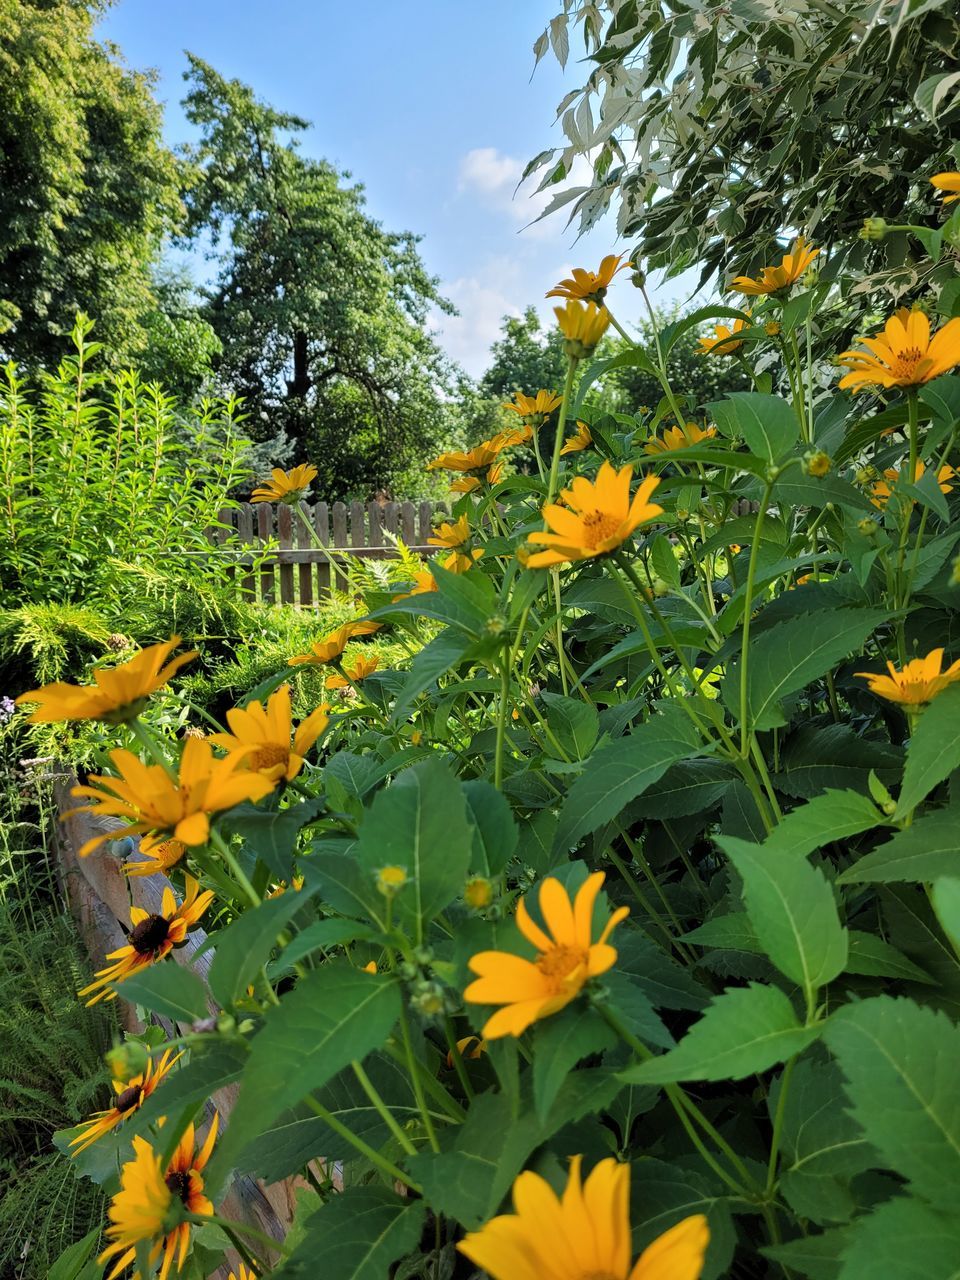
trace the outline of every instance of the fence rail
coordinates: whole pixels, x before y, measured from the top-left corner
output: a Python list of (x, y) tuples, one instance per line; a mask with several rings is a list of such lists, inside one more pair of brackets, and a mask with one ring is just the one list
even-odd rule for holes
[[(287, 504), (243, 504), (220, 512), (220, 527), (210, 532), (211, 541), (230, 551), (230, 572), (244, 597), (266, 603), (281, 603), (312, 607), (321, 602), (332, 590), (345, 588), (347, 579), (343, 569), (349, 557), (372, 559), (395, 558), (396, 552), (388, 534), (401, 539), (408, 548), (421, 555), (431, 555), (436, 550), (427, 543), (436, 518), (448, 514), (446, 504), (427, 502), (319, 503), (300, 503), (299, 511), (309, 524)], [(248, 559), (235, 539), (251, 548)], [(314, 531), (321, 546), (317, 546), (310, 530)]]

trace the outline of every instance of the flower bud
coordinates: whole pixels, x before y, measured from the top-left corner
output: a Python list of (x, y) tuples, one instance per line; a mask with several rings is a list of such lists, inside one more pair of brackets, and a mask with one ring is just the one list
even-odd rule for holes
[(803, 470), (806, 475), (816, 478), (821, 478), (827, 475), (832, 468), (832, 460), (829, 455), (821, 450), (816, 451), (808, 451), (803, 458)]
[(879, 474), (873, 466), (867, 465), (857, 470), (855, 477), (857, 483), (864, 486), (872, 483), (878, 479)]
[(406, 870), (402, 867), (395, 865), (389, 865), (380, 869), (376, 873), (376, 883), (378, 891), (386, 897), (392, 898), (404, 887), (408, 878)]
[(464, 891), (464, 899), (468, 906), (475, 910), (480, 910), (489, 906), (493, 898), (493, 886), (489, 880), (480, 876), (476, 876), (467, 881)]
[(646, 273), (637, 266), (632, 272), (630, 278), (634, 286), (639, 289), (643, 289), (646, 284)]
[(960, 556), (959, 554), (953, 562), (950, 583), (954, 586), (960, 586)]
[(672, 589), (669, 583), (659, 577), (655, 577), (652, 588), (654, 597), (658, 598), (662, 598), (670, 594)]
[(124, 1083), (145, 1070), (149, 1059), (149, 1052), (143, 1044), (136, 1040), (131, 1040), (114, 1046), (104, 1054), (105, 1061), (112, 1078)]
[(859, 238), (866, 241), (878, 241), (883, 240), (887, 232), (887, 225), (886, 220), (882, 217), (877, 216), (866, 218), (859, 233)]
[(423, 980), (416, 984), (415, 988), (411, 994), (411, 1007), (424, 1018), (431, 1018), (441, 1016), (446, 1010), (446, 1000), (443, 986), (438, 982), (427, 980)]
[(873, 538), (878, 534), (880, 527), (877, 521), (869, 517), (865, 517), (858, 521), (858, 530), (864, 537)]
[(775, 321), (767, 321), (764, 326), (765, 331), (768, 336), (774, 337), (780, 334), (781, 330), (781, 326), (779, 322)]

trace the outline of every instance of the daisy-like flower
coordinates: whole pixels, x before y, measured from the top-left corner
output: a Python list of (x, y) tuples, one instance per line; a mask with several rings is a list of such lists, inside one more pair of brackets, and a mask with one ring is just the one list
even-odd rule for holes
[(346, 623), (312, 645), (309, 653), (297, 655), (289, 659), (289, 666), (302, 664), (323, 665), (328, 664), (341, 655), (349, 641), (355, 637), (372, 634), (380, 629), (381, 624), (368, 621), (355, 621)]
[[(492, 437), (492, 443), (500, 450), (531, 442), (533, 438), (533, 427), (525, 421), (522, 425), (499, 432)], [(516, 408), (516, 406), (508, 404), (504, 408)], [(538, 397), (545, 394), (541, 392)], [(523, 396), (517, 399), (525, 399)]]
[(820, 250), (811, 248), (801, 234), (795, 241), (789, 253), (783, 255), (780, 265), (773, 267), (764, 267), (759, 278), (744, 276), (735, 277), (729, 288), (750, 296), (757, 296), (777, 293), (790, 287), (800, 279)]
[(179, 775), (174, 781), (160, 765), (146, 765), (128, 749), (116, 749), (109, 754), (119, 777), (91, 775), (90, 785), (73, 787), (71, 795), (91, 797), (96, 803), (91, 806), (80, 806), (69, 813), (88, 811), (97, 815), (127, 819), (128, 825), (93, 837), (80, 848), (80, 856), (86, 856), (105, 841), (142, 834), (141, 849), (146, 853), (170, 836), (189, 846), (203, 846), (209, 839), (211, 816), (247, 800), (256, 801), (273, 791), (274, 782), (245, 767), (243, 757), (235, 753), (224, 759), (215, 759), (209, 739), (187, 739), (179, 763)]
[(91, 995), (86, 1005), (91, 1006), (102, 1000), (113, 1000), (118, 993), (112, 988), (139, 972), (166, 958), (174, 948), (185, 941), (190, 928), (197, 924), (215, 896), (211, 891), (199, 892), (198, 882), (187, 874), (185, 898), (178, 906), (173, 892), (169, 887), (164, 890), (160, 914), (151, 914), (139, 907), (131, 907), (131, 929), (128, 943), (105, 957), (112, 963), (97, 972), (95, 981), (78, 992), (79, 997)]
[(150, 694), (164, 686), (179, 668), (199, 655), (195, 650), (166, 661), (180, 642), (180, 636), (173, 636), (169, 641), (144, 648), (128, 661), (113, 668), (93, 671), (95, 684), (91, 686), (77, 686), (61, 682), (56, 682), (22, 694), (16, 700), (17, 704), (40, 703), (26, 723), (46, 723), (92, 719), (114, 724), (130, 721), (140, 714)]
[(486, 470), (496, 463), (500, 449), (493, 441), (487, 440), (466, 452), (451, 452), (443, 454), (428, 464), (427, 471), (437, 470), (437, 469), (456, 472), (471, 473)]
[(392, 603), (421, 594), (426, 594), (437, 590), (436, 580), (429, 569), (421, 569), (414, 574), (414, 586), (412, 590), (393, 597)]
[(631, 1268), (632, 1249), (629, 1212), (630, 1166), (611, 1158), (601, 1160), (581, 1183), (581, 1156), (573, 1156), (563, 1197), (558, 1197), (546, 1180), (532, 1171), (522, 1171), (513, 1184), (513, 1213), (495, 1217), (477, 1232), (468, 1233), (457, 1248), (494, 1280), (633, 1280), (699, 1280), (710, 1235), (706, 1216), (688, 1216), (650, 1243)]
[(125, 1081), (114, 1079), (112, 1085), (116, 1098), (112, 1107), (104, 1111), (97, 1112), (78, 1127), (82, 1130), (68, 1145), (77, 1149), (71, 1153), (74, 1157), (120, 1125), (137, 1110), (141, 1107), (183, 1055), (172, 1056), (172, 1051), (167, 1050), (156, 1064), (148, 1057), (144, 1070)]
[(670, 452), (695, 446), (717, 436), (716, 427), (700, 428), (695, 422), (688, 422), (682, 427), (673, 427), (665, 430), (661, 438), (654, 437), (644, 447), (644, 452), (651, 455)]
[(361, 681), (378, 669), (379, 661), (378, 657), (365, 658), (359, 654), (352, 666), (344, 666), (344, 675), (338, 673), (328, 677), (325, 682), (325, 687), (329, 690), (341, 689), (350, 687), (351, 682), (356, 683)]
[[(486, 1041), (474, 1035), (470, 1035), (461, 1039), (456, 1042), (457, 1051), (463, 1060), (478, 1060), (487, 1049)], [(448, 1069), (454, 1068), (454, 1059), (452, 1049), (446, 1056), (445, 1064)]]
[(572, 903), (566, 889), (552, 876), (543, 881), (538, 901), (547, 931), (533, 922), (522, 897), (517, 904), (516, 926), (538, 953), (533, 961), (502, 951), (484, 951), (470, 958), (469, 969), (479, 977), (464, 991), (464, 999), (473, 1003), (504, 1006), (487, 1020), (481, 1035), (488, 1040), (510, 1035), (519, 1036), (534, 1022), (557, 1012), (575, 998), (589, 980), (607, 971), (616, 963), (617, 951), (607, 941), (614, 927), (628, 914), (628, 907), (619, 908), (611, 915), (596, 942), (592, 941), (593, 907), (606, 875), (596, 871), (585, 880)]
[(698, 341), (704, 355), (725, 355), (733, 353), (743, 346), (743, 339), (736, 339), (734, 335), (751, 326), (752, 320), (748, 318), (738, 318), (733, 321), (732, 327), (722, 323), (714, 325), (715, 338), (701, 337)]
[(582, 451), (590, 446), (594, 442), (589, 425), (579, 420), (576, 424), (576, 433), (566, 439), (560, 451), (561, 455)]
[(218, 1129), (218, 1118), (215, 1114), (203, 1147), (196, 1151), (194, 1124), (188, 1125), (165, 1174), (161, 1172), (161, 1159), (141, 1136), (133, 1139), (135, 1159), (123, 1165), (121, 1173), (121, 1190), (113, 1197), (108, 1214), (110, 1221), (105, 1233), (111, 1242), (97, 1260), (102, 1264), (115, 1257), (118, 1261), (106, 1279), (111, 1280), (134, 1261), (138, 1244), (149, 1243), (151, 1264), (164, 1255), (158, 1280), (166, 1280), (175, 1261), (178, 1274), (183, 1269), (190, 1243), (190, 1224), (184, 1221), (170, 1225), (171, 1211), (177, 1202), (189, 1214), (213, 1216), (214, 1206), (205, 1194), (202, 1173), (212, 1153)]
[(882, 334), (862, 340), (868, 351), (847, 351), (837, 357), (838, 363), (848, 366), (850, 371), (840, 379), (839, 388), (857, 391), (876, 385), (887, 388), (916, 386), (928, 382), (960, 364), (960, 318), (951, 319), (931, 338), (929, 320), (923, 312), (901, 308), (887, 320)]
[[(876, 481), (870, 488), (871, 502), (878, 507), (884, 507), (896, 489), (902, 474), (901, 469), (887, 468), (884, 472), (884, 479)], [(937, 479), (939, 490), (945, 495), (953, 491), (953, 485), (949, 482), (957, 476), (953, 466), (945, 465), (938, 470)], [(925, 472), (925, 466), (922, 461), (917, 461), (914, 482), (918, 481)]]
[(547, 504), (543, 509), (543, 516), (551, 532), (535, 532), (529, 536), (529, 543), (545, 546), (545, 550), (529, 555), (527, 563), (530, 568), (540, 568), (599, 556), (616, 549), (641, 525), (662, 514), (662, 508), (648, 500), (660, 481), (657, 476), (645, 476), (631, 501), (630, 492), (632, 466), (626, 465), (618, 472), (605, 460), (593, 483), (581, 476), (574, 478), (569, 489), (561, 490), (562, 504)]
[(943, 648), (935, 648), (925, 658), (918, 658), (906, 663), (902, 670), (898, 670), (893, 663), (887, 662), (889, 676), (880, 673), (866, 672), (854, 673), (868, 681), (871, 692), (889, 701), (912, 707), (921, 706), (929, 702), (950, 685), (960, 680), (960, 659), (942, 671)]
[(271, 479), (253, 491), (251, 503), (270, 502), (281, 502), (289, 505), (294, 504), (301, 499), (318, 473), (317, 468), (309, 464), (300, 464), (288, 472), (276, 467), (272, 470)]
[(243, 708), (234, 708), (225, 713), (231, 733), (213, 733), (209, 740), (226, 750), (228, 759), (235, 753), (242, 768), (262, 775), (271, 782), (290, 781), (300, 773), (305, 762), (305, 756), (329, 723), (329, 706), (324, 705), (316, 709), (293, 730), (290, 685), (283, 685), (269, 697), (266, 708), (258, 701), (252, 701)]
[(502, 407), (517, 414), (528, 426), (540, 426), (560, 405), (563, 399), (553, 391), (541, 389), (532, 397), (516, 391), (513, 402), (505, 402)]
[(610, 254), (603, 258), (597, 271), (593, 272), (580, 268), (572, 268), (571, 277), (561, 281), (546, 293), (546, 297), (558, 297), (602, 304), (608, 289), (617, 273), (632, 266), (632, 262), (623, 261), (623, 255)]
[(471, 549), (469, 545), (471, 536), (468, 520), (466, 516), (460, 516), (454, 523), (443, 522), (428, 539), (428, 544), (449, 549), (451, 554), (442, 561), (442, 567), (453, 573), (465, 573), (483, 554), (483, 549)]
[(491, 487), (497, 484), (502, 479), (503, 471), (503, 462), (497, 462), (488, 468), (483, 480), (476, 475), (466, 475), (450, 484), (451, 491), (464, 494), (474, 492), (483, 488), (484, 482)]
[(940, 192), (944, 193), (943, 204), (946, 205), (960, 199), (960, 173), (947, 171), (936, 175), (930, 179), (931, 184)]
[(125, 863), (122, 868), (124, 874), (136, 877), (147, 876), (159, 873), (164, 874), (181, 861), (187, 852), (187, 846), (177, 839), (162, 840), (154, 845), (143, 861), (135, 863), (129, 862)]
[(591, 354), (605, 333), (610, 323), (609, 313), (605, 307), (599, 307), (593, 302), (584, 303), (568, 299), (564, 307), (555, 307), (554, 311), (560, 329), (565, 339), (565, 349), (568, 356), (579, 359)]

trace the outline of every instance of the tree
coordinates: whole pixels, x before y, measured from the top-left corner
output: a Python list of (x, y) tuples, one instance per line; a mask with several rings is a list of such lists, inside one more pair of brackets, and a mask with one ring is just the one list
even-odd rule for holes
[(0, 351), (26, 365), (53, 364), (67, 349), (75, 315), (82, 310), (96, 317), (98, 333), (112, 358), (120, 362), (145, 343), (144, 317), (158, 308), (152, 273), (165, 236), (182, 216), (177, 161), (161, 140), (161, 112), (151, 93), (151, 78), (123, 67), (113, 50), (92, 39), (93, 22), (105, 3), (79, 0), (0, 0)]
[(254, 437), (292, 441), (291, 461), (311, 461), (320, 469), (319, 487), (330, 497), (385, 487), (450, 434), (451, 421), (445, 398), (452, 373), (427, 327), (430, 310), (451, 311), (423, 266), (413, 234), (389, 234), (365, 212), (364, 192), (326, 162), (303, 156), (298, 144), (308, 122), (258, 101), (247, 85), (225, 79), (201, 59), (190, 55), (190, 90), (185, 100), (186, 116), (201, 130), (201, 140), (187, 151), (196, 178), (187, 195), (189, 236), (209, 235), (219, 255), (219, 273), (207, 296), (206, 314), (223, 346), (218, 376), (244, 397)]
[(535, 308), (531, 306), (526, 309), (522, 317), (504, 316), (501, 327), (501, 337), (491, 346), (491, 364), (479, 380), (479, 392), (483, 397), (509, 399), (517, 391), (527, 394), (534, 394), (541, 389), (559, 390), (563, 383), (566, 367), (562, 335), (555, 325), (545, 332)]
[(568, 207), (586, 230), (615, 202), (622, 234), (640, 237), (634, 256), (646, 266), (679, 270), (696, 263), (705, 280), (732, 276), (780, 259), (776, 238), (803, 229), (830, 250), (830, 272), (864, 301), (863, 275), (874, 272), (870, 285), (902, 292), (917, 283), (920, 246), (898, 231), (877, 244), (856, 237), (866, 218), (879, 214), (896, 225), (929, 219), (934, 207), (927, 178), (939, 170), (957, 168), (953, 152), (960, 140), (960, 96), (956, 79), (960, 18), (951, 0), (896, 4), (870, 0), (796, 0), (781, 6), (719, 3), (663, 5), (662, 0), (568, 0), (533, 46), (537, 61), (551, 48), (564, 64), (575, 28), (580, 28), (592, 69), (585, 85), (568, 93), (560, 106), (567, 146), (540, 153), (527, 168), (544, 174), (541, 186), (563, 188), (575, 160), (590, 159), (593, 177), (585, 186), (561, 189), (550, 208)]

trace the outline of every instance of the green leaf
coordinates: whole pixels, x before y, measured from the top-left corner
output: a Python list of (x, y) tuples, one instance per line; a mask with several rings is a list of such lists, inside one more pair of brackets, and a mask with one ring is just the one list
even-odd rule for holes
[(699, 1012), (706, 1006), (708, 994), (705, 989), (691, 974), (690, 970), (676, 963), (664, 950), (638, 929), (629, 927), (629, 922), (624, 922), (612, 937), (618, 952), (616, 973), (629, 978), (642, 992), (654, 1008)]
[(575, 780), (562, 807), (555, 845), (557, 852), (566, 851), (599, 826), (616, 818), (625, 806), (661, 778), (672, 763), (697, 753), (690, 743), (689, 728), (682, 713), (676, 708), (668, 715), (662, 713), (654, 716), (627, 736), (594, 753), (583, 775)]
[(496, 878), (500, 875), (516, 851), (519, 839), (519, 831), (509, 805), (500, 792), (488, 782), (482, 779), (463, 782), (461, 786), (466, 800), (468, 820), (473, 824), (473, 837), (469, 871)]
[(535, 813), (520, 825), (517, 857), (520, 862), (532, 868), (538, 876), (542, 876), (554, 866), (559, 857), (554, 852), (558, 819), (550, 809), (544, 809)]
[(888, 977), (935, 985), (934, 979), (896, 948), (875, 934), (851, 930), (849, 934), (849, 953), (845, 972), (867, 976)]
[(314, 874), (319, 882), (324, 902), (335, 911), (352, 918), (360, 917), (369, 918), (383, 930), (385, 899), (376, 890), (374, 877), (366, 868), (361, 867), (353, 853), (357, 843), (349, 842), (350, 853), (340, 849), (326, 848), (321, 843), (303, 862), (308, 884)]
[(806, 1235), (782, 1244), (763, 1247), (760, 1251), (763, 1256), (781, 1264), (786, 1269), (797, 1272), (811, 1280), (837, 1280), (841, 1266), (841, 1256), (847, 1246), (849, 1235), (848, 1228), (833, 1228), (816, 1235)]
[(266, 1015), (262, 1028), (252, 1042), (249, 1060), (231, 1120), (211, 1165), (210, 1183), (221, 1186), (232, 1163), (249, 1141), (310, 1092), (320, 1088), (353, 1060), (361, 1060), (385, 1042), (400, 1014), (400, 990), (394, 979), (365, 973), (342, 961), (333, 961), (311, 972)]
[(799, 426), (797, 417), (792, 407), (780, 397), (756, 392), (736, 392), (728, 395), (726, 399), (710, 406), (719, 430), (729, 438), (742, 438), (755, 456), (773, 464), (778, 463), (799, 438)]
[(960, 1192), (960, 1091), (956, 1086), (956, 1065), (960, 1058), (960, 1030), (942, 1013), (905, 999), (881, 996), (839, 1009), (827, 1025), (823, 1034), (847, 1081), (846, 1090), (853, 1115), (886, 1167), (908, 1180), (913, 1190), (934, 1205), (954, 1214)]
[(774, 848), (785, 855), (801, 858), (831, 842), (838, 841), (886, 823), (886, 819), (870, 797), (851, 790), (829, 790), (787, 813), (764, 842), (764, 847)]
[(731, 771), (724, 765), (712, 760), (684, 760), (671, 766), (659, 781), (656, 787), (648, 790), (630, 805), (630, 817), (667, 819), (705, 812), (713, 808), (725, 793), (733, 779)]
[(300, 961), (317, 950), (325, 950), (359, 940), (375, 942), (382, 941), (382, 934), (372, 928), (357, 921), (331, 918), (317, 921), (300, 931), (269, 966), (268, 973), (274, 977), (290, 970)]
[(801, 860), (731, 837), (718, 837), (718, 842), (744, 881), (744, 901), (754, 932), (772, 963), (787, 977), (801, 986), (811, 1002), (815, 992), (838, 976), (846, 966), (848, 946), (847, 933), (840, 923), (832, 889), (820, 870)]
[[(223, 1007), (231, 1006), (245, 992), (278, 944), (278, 936), (294, 915), (306, 906), (312, 890), (305, 886), (299, 892), (290, 887), (278, 897), (264, 899), (256, 908), (247, 910), (229, 925), (212, 936), (215, 952), (209, 973), (210, 989)], [(319, 891), (319, 884), (313, 883), (312, 892)]]
[[(725, 1280), (729, 1276), (736, 1242), (736, 1233), (731, 1220), (729, 1203), (722, 1187), (698, 1173), (673, 1163), (646, 1156), (633, 1164), (631, 1171), (631, 1213), (633, 1252), (639, 1253), (685, 1217), (702, 1213), (708, 1220), (710, 1235), (701, 1280)], [(651, 1280), (656, 1276), (655, 1264), (651, 1271)]]
[(579, 699), (572, 699), (556, 693), (544, 692), (542, 698), (547, 710), (546, 720), (550, 729), (562, 748), (571, 759), (581, 761), (586, 759), (596, 742), (599, 731), (599, 717), (596, 709), (592, 704)]
[(316, 818), (323, 809), (325, 802), (321, 796), (291, 806), (279, 811), (261, 809), (252, 804), (237, 805), (223, 818), (223, 825), (228, 831), (240, 837), (277, 877), (289, 881), (292, 877), (298, 833), (302, 827)]
[(447, 765), (435, 758), (417, 765), (376, 796), (362, 822), (357, 849), (357, 860), (373, 879), (379, 869), (392, 864), (404, 868), (410, 880), (395, 899), (394, 908), (397, 919), (414, 916), (418, 940), (422, 940), (427, 923), (461, 894), (470, 869), (474, 832), (467, 819), (466, 801), (458, 779)]
[(903, 752), (887, 743), (861, 737), (847, 724), (829, 724), (812, 726), (802, 725), (792, 733), (783, 750), (780, 773), (774, 778), (778, 789), (792, 796), (809, 798), (827, 789), (841, 785), (863, 792), (867, 789), (869, 774), (873, 770), (883, 781), (891, 783), (899, 779), (902, 767)]
[(98, 1224), (88, 1234), (61, 1253), (48, 1271), (47, 1280), (76, 1280), (96, 1247), (101, 1235), (101, 1228)]
[(470, 647), (470, 641), (460, 632), (448, 628), (435, 637), (419, 650), (410, 665), (408, 677), (398, 698), (394, 713), (396, 719), (406, 716), (418, 696), (432, 686), (440, 677), (459, 663)]
[(746, 912), (732, 912), (721, 915), (714, 916), (683, 936), (683, 941), (692, 942), (699, 946), (741, 951), (754, 954), (763, 954), (763, 948), (757, 938)]
[(161, 1116), (196, 1104), (210, 1098), (215, 1091), (239, 1079), (247, 1058), (247, 1048), (244, 1043), (221, 1039), (193, 1048), (188, 1061), (181, 1060), (177, 1067), (164, 1079), (162, 1088), (155, 1091), (125, 1126), (127, 1134), (143, 1131)]
[(904, 1197), (897, 1197), (877, 1206), (872, 1213), (859, 1218), (848, 1228), (838, 1280), (877, 1280), (879, 1264), (884, 1280), (960, 1280), (960, 1226), (954, 1206), (943, 1214), (917, 1200)]
[(837, 883), (885, 883), (910, 881), (927, 882), (956, 871), (960, 865), (960, 809), (945, 809), (926, 815), (862, 858), (841, 874)]
[[(770, 729), (787, 723), (779, 704), (783, 698), (802, 689), (831, 670), (842, 660), (861, 648), (873, 631), (890, 616), (884, 610), (847, 608), (831, 612), (806, 614), (781, 622), (750, 641), (747, 688), (749, 721), (756, 729)], [(731, 666), (721, 686), (723, 700), (733, 713), (738, 714), (743, 658)]]
[(942, 692), (930, 703), (919, 718), (908, 745), (903, 781), (895, 817), (899, 820), (906, 816), (941, 782), (960, 766), (960, 685), (953, 685)]
[(128, 979), (122, 984), (121, 993), (123, 998), (179, 1023), (191, 1024), (209, 1016), (208, 996), (202, 980), (191, 970), (171, 960), (154, 966)]
[(305, 1221), (303, 1240), (272, 1274), (276, 1280), (315, 1280), (321, 1260), (323, 1280), (381, 1280), (390, 1273), (393, 1264), (417, 1248), (427, 1210), (423, 1201), (400, 1197), (387, 1187), (368, 1185), (349, 1187), (332, 1196)]
[(588, 1004), (581, 1004), (536, 1024), (534, 1039), (533, 1089), (537, 1115), (542, 1121), (547, 1116), (565, 1079), (583, 1058), (608, 1048), (617, 1042), (617, 1038), (600, 1014)]
[(943, 877), (936, 880), (932, 888), (931, 901), (938, 920), (945, 934), (949, 937), (956, 948), (960, 949), (960, 877)]
[(802, 1027), (787, 996), (777, 987), (751, 983), (746, 987), (729, 989), (711, 1001), (702, 1018), (694, 1025), (674, 1050), (621, 1072), (619, 1079), (632, 1084), (659, 1084), (691, 1080), (736, 1080), (767, 1069), (801, 1051), (818, 1035), (817, 1029)]

